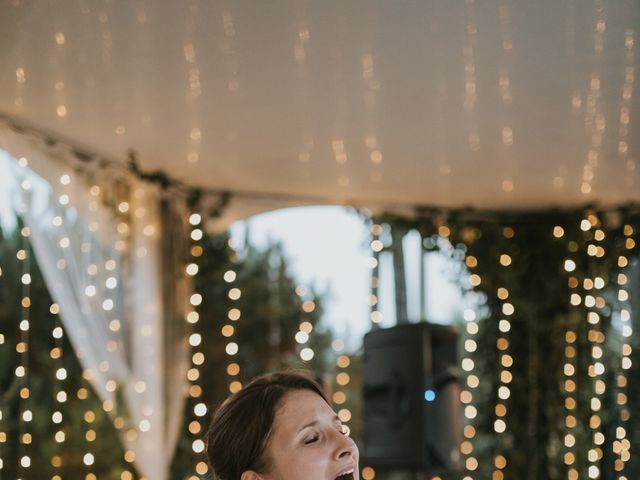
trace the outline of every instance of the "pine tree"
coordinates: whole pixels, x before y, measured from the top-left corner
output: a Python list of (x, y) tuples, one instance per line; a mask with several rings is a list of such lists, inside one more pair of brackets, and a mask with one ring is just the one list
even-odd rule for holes
[[(58, 475), (64, 479), (86, 478), (90, 473), (103, 480), (138, 479), (132, 465), (125, 460), (117, 426), (122, 428), (123, 420), (105, 413), (101, 401), (82, 375), (82, 369), (66, 336), (56, 339), (51, 332), (61, 322), (52, 311), (52, 301), (29, 245), (21, 235), (20, 226), (6, 235), (0, 230), (0, 449), (0, 479), (45, 479)], [(248, 246), (241, 259), (228, 247), (229, 235), (205, 237), (203, 241), (203, 252), (199, 259), (200, 272), (196, 278), (196, 288), (203, 296), (197, 332), (201, 334), (206, 361), (199, 382), (203, 395), (189, 400), (184, 412), (185, 425), (171, 467), (170, 479), (184, 478), (193, 473), (193, 465), (200, 459), (191, 452), (191, 442), (205, 433), (194, 435), (187, 431), (195, 400), (214, 406), (229, 394), (229, 380), (226, 371), (228, 359), (224, 349), (227, 339), (220, 333), (229, 309), (227, 284), (223, 280), (224, 273), (231, 269), (237, 272), (236, 284), (242, 291), (242, 298), (234, 305), (242, 311), (242, 317), (234, 325), (236, 329), (235, 341), (241, 346), (235, 361), (241, 365), (243, 382), (258, 374), (274, 369), (305, 368), (320, 373), (331, 370), (330, 332), (319, 323), (322, 311), (320, 298), (313, 290), (304, 300), (296, 292), (296, 285), (281, 246), (276, 244), (262, 250)], [(30, 259), (30, 328), (28, 332), (28, 352), (19, 354), (24, 333), (19, 327), (22, 316), (22, 267), (15, 255), (23, 248)], [(314, 349), (315, 355), (311, 361), (303, 362), (298, 355), (300, 347), (294, 337), (302, 321), (309, 321), (315, 328), (306, 345)], [(16, 368), (28, 360), (28, 375), (22, 378), (15, 375)], [(314, 310), (306, 314), (301, 307), (306, 298), (315, 303)], [(26, 409), (33, 412), (33, 420), (26, 423), (19, 418)], [(61, 381), (54, 379), (57, 368), (65, 368), (66, 379)], [(31, 458), (30, 468), (22, 468), (19, 461), (25, 454)], [(65, 402), (59, 402), (55, 396), (61, 388), (66, 392)], [(54, 437), (59, 429), (65, 433), (64, 442), (57, 442)], [(53, 415), (58, 410), (63, 416), (60, 424), (53, 423)], [(86, 466), (84, 460), (87, 453), (93, 454), (93, 464)], [(28, 398), (22, 398), (26, 388), (30, 389)], [(124, 470), (131, 472), (130, 476), (121, 477)]]
[[(188, 426), (193, 417), (193, 405), (202, 402), (213, 408), (229, 395), (230, 382), (237, 379), (244, 383), (257, 375), (271, 371), (292, 368), (308, 369), (320, 378), (323, 373), (332, 371), (332, 359), (330, 350), (331, 334), (320, 322), (322, 312), (320, 298), (312, 291), (309, 298), (316, 304), (312, 312), (303, 311), (303, 300), (296, 292), (297, 284), (289, 270), (281, 244), (273, 244), (262, 250), (248, 244), (242, 253), (233, 252), (229, 246), (229, 234), (205, 237), (202, 242), (203, 252), (200, 258), (196, 289), (203, 297), (199, 310), (200, 319), (195, 329), (202, 339), (200, 350), (204, 354), (205, 362), (201, 367), (202, 375), (199, 381), (203, 394), (188, 401), (185, 410), (185, 428), (173, 461), (171, 478), (185, 478), (196, 461), (204, 458), (191, 452), (193, 438), (203, 437), (204, 432), (193, 434), (188, 431)], [(314, 329), (306, 346), (314, 349), (315, 355), (309, 362), (302, 361), (298, 353), (300, 347), (294, 337), (301, 323), (310, 322)], [(239, 345), (238, 353), (232, 357), (225, 353), (225, 346), (230, 340), (222, 334), (222, 326), (232, 324), (234, 331), (233, 341)], [(240, 299), (232, 303), (228, 299), (229, 286), (222, 280), (226, 271), (233, 271), (236, 275), (233, 285), (242, 292)], [(240, 365), (240, 376), (231, 378), (226, 369), (231, 362)], [(237, 308), (242, 313), (238, 320), (228, 321), (229, 308)]]

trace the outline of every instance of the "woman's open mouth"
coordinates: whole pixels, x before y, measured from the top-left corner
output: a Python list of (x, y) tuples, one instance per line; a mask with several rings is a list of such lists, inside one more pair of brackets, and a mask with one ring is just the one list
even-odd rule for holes
[(354, 469), (352, 468), (338, 475), (335, 480), (354, 480), (355, 478), (354, 473)]

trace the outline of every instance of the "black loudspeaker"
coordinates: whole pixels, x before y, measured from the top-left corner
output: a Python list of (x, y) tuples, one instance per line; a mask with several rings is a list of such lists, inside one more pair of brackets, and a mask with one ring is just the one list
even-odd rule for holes
[(425, 323), (400, 325), (367, 333), (364, 338), (363, 386), (364, 413), (363, 458), (364, 464), (377, 468), (418, 470), (429, 472), (439, 472), (457, 470), (461, 467), (461, 458), (459, 450), (461, 439), (461, 412), (458, 380), (459, 374), (457, 358), (457, 333), (453, 328)]

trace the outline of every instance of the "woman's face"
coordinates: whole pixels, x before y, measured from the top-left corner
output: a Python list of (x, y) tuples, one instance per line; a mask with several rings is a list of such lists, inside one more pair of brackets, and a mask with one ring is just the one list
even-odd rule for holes
[(358, 466), (359, 453), (353, 440), (344, 434), (342, 424), (333, 410), (318, 394), (309, 390), (294, 390), (285, 394), (275, 415), (272, 433), (265, 452), (271, 467), (269, 472), (260, 476), (267, 480), (359, 480)]

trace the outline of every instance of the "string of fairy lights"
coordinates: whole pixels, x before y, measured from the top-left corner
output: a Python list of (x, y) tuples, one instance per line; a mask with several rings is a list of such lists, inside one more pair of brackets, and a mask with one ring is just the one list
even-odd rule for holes
[(629, 147), (628, 140), (630, 117), (630, 110), (633, 93), (635, 77), (634, 72), (634, 31), (630, 29), (625, 32), (625, 60), (624, 83), (622, 89), (621, 102), (619, 118), (618, 153), (620, 160), (624, 162), (625, 169), (631, 174), (636, 168), (635, 160), (629, 156)]
[[(17, 254), (17, 258), (21, 266), (21, 317), (19, 325), (20, 333), (20, 340), (16, 347), (19, 357), (18, 366), (15, 372), (16, 377), (21, 378), (19, 417), (20, 421), (19, 432), (19, 461), (22, 473), (27, 477), (31, 463), (30, 445), (32, 441), (30, 424), (33, 419), (33, 413), (30, 407), (29, 351), (30, 310), (31, 304), (30, 291), (31, 277), (30, 273), (31, 261), (29, 251), (29, 227), (22, 227), (20, 231), (21, 244)], [(25, 211), (27, 207), (26, 199), (31, 188), (30, 181), (23, 176), (20, 186), (23, 192), (21, 207)], [(21, 158), (19, 164), (21, 168), (26, 169), (28, 165), (26, 158)]]
[[(117, 219), (116, 232), (113, 247), (118, 254), (125, 252), (129, 247), (130, 223), (133, 215), (138, 219), (142, 220), (146, 214), (146, 210), (139, 206), (131, 213), (128, 195), (128, 189), (118, 189), (115, 200), (115, 214)], [(103, 264), (104, 271), (107, 276), (105, 280), (105, 286), (109, 291), (117, 287), (116, 273), (119, 266), (116, 255), (109, 253)], [(129, 425), (121, 415), (116, 415), (113, 419), (113, 425), (116, 430), (123, 433), (124, 437), (129, 441), (135, 440), (138, 435), (137, 427)], [(135, 451), (126, 448), (122, 455), (127, 467), (121, 473), (121, 480), (133, 480), (133, 464), (136, 460)], [(93, 213), (97, 211), (99, 202), (105, 201), (105, 194), (99, 185), (93, 184), (89, 189), (90, 196), (89, 211)], [(120, 319), (111, 317), (108, 321), (108, 328), (110, 332), (116, 333), (122, 331), (123, 323)], [(82, 401), (88, 398), (89, 386), (86, 382), (76, 393), (77, 398)], [(116, 391), (118, 387), (116, 380), (108, 379), (105, 386), (107, 391), (112, 393)], [(96, 233), (101, 227), (94, 217), (88, 226), (89, 232)], [(118, 343), (112, 340), (107, 343), (107, 351), (114, 352), (119, 348)], [(95, 276), (98, 270), (98, 265), (90, 264), (88, 273), (91, 277)], [(109, 401), (105, 401), (102, 408), (108, 413), (114, 409), (114, 405)], [(142, 394), (144, 383), (139, 381), (134, 386), (134, 391), (138, 394)], [(83, 377), (86, 381), (89, 372), (83, 370)], [(110, 312), (112, 304), (108, 302), (107, 306)], [(89, 433), (89, 438), (93, 438), (93, 434)], [(145, 252), (134, 252), (137, 255)], [(149, 234), (148, 229), (144, 234)]]
[[(64, 258), (63, 250), (71, 247), (71, 240), (62, 229), (67, 211), (63, 210), (74, 203), (70, 189), (71, 179), (68, 174), (64, 174), (58, 179), (61, 185), (57, 201), (62, 209), (61, 215), (54, 216), (53, 225), (60, 229), (60, 257), (57, 265), (58, 269), (63, 270), (67, 268), (66, 262)], [(84, 480), (96, 480), (96, 475), (92, 472), (95, 462), (95, 456), (92, 452), (96, 438), (96, 431), (91, 427), (96, 417), (94, 410), (88, 409), (83, 412), (81, 429), (83, 450), (82, 455), (82, 462), (84, 466)], [(97, 265), (89, 263), (86, 270), (89, 282), (83, 293), (92, 308), (95, 308), (92, 301), (97, 291), (96, 275), (98, 271)], [(89, 397), (90, 388), (87, 383), (92, 373), (86, 369), (82, 369), (82, 386), (76, 393), (81, 405), (86, 402)], [(54, 329), (52, 336), (61, 347), (64, 336), (64, 330), (61, 325)], [(67, 377), (66, 369), (62, 366), (55, 370), (55, 379), (63, 382)], [(89, 212), (97, 211), (97, 204), (95, 198), (97, 194), (96, 189), (92, 189), (92, 198), (88, 204)], [(86, 240), (79, 246), (84, 255), (90, 255), (94, 253), (91, 249), (91, 243)], [(55, 435), (57, 443), (62, 444), (67, 440), (64, 430), (60, 429)], [(54, 413), (56, 422), (61, 425), (65, 417), (60, 409)], [(107, 298), (102, 306), (106, 312), (112, 309), (112, 301)], [(89, 231), (94, 232), (99, 228), (95, 219), (88, 224)], [(109, 368), (108, 362), (102, 362), (98, 367), (105, 373)], [(119, 233), (123, 233), (121, 223), (117, 229)], [(66, 398), (65, 394), (61, 394), (61, 398)]]
[[(51, 416), (51, 420), (53, 424), (54, 436), (54, 441), (58, 443), (59, 437), (63, 432), (59, 429), (64, 420), (63, 407), (67, 400), (67, 394), (63, 383), (65, 379), (61, 373), (63, 362), (63, 353), (64, 353), (61, 321), (59, 317), (59, 307), (56, 303), (52, 303), (49, 310), (54, 320), (53, 324), (52, 335), (54, 341), (54, 345), (50, 352), (50, 356), (54, 373), (53, 388), (54, 399), (53, 400), (54, 409)], [(52, 456), (50, 461), (54, 471), (53, 480), (62, 480), (62, 478), (57, 472), (63, 465), (62, 449), (58, 448)]]
[[(225, 352), (229, 358), (226, 371), (228, 376), (228, 389), (230, 393), (236, 393), (243, 387), (239, 377), (241, 370), (237, 355), (239, 351), (239, 346), (237, 340), (237, 327), (234, 327), (233, 323), (238, 322), (241, 317), (241, 311), (235, 303), (240, 299), (242, 293), (240, 288), (233, 286), (237, 279), (237, 272), (231, 268), (224, 273), (223, 279), (229, 286), (227, 294), (231, 307), (227, 313), (227, 318), (228, 322), (222, 327), (221, 333), (227, 340), (225, 347)], [(234, 251), (234, 259), (237, 259)]]
[(606, 28), (605, 14), (602, 0), (596, 0), (596, 14), (594, 30), (594, 66), (590, 81), (585, 116), (585, 125), (587, 132), (591, 137), (587, 158), (583, 168), (581, 188), (581, 192), (586, 195), (591, 193), (596, 169), (601, 159), (602, 138), (606, 128), (606, 119), (602, 111), (601, 92), (601, 76), (604, 42), (604, 35)]
[(378, 224), (373, 224), (370, 230), (372, 240), (370, 244), (371, 255), (368, 260), (371, 271), (371, 293), (369, 298), (370, 312), (370, 320), (372, 324), (372, 328), (377, 328), (382, 320), (382, 313), (379, 308), (379, 290), (380, 254), (384, 248), (384, 245), (380, 238), (382, 233), (382, 226)]
[(335, 381), (336, 385), (336, 388), (332, 396), (332, 400), (339, 408), (338, 413), (339, 417), (346, 429), (349, 429), (348, 423), (351, 419), (351, 412), (349, 409), (342, 407), (347, 402), (348, 398), (346, 390), (351, 380), (349, 374), (345, 371), (351, 364), (351, 360), (349, 356), (342, 352), (336, 352), (339, 353), (336, 359), (337, 372)]
[[(198, 381), (201, 375), (200, 369), (205, 362), (205, 355), (199, 348), (202, 343), (202, 336), (196, 332), (192, 332), (189, 337), (189, 343), (193, 350), (191, 360), (192, 365), (187, 374), (190, 383), (189, 394), (194, 401), (193, 415), (188, 427), (189, 433), (194, 437), (191, 447), (194, 454), (198, 457), (195, 466), (195, 474), (190, 476), (189, 480), (195, 480), (208, 473), (209, 467), (202, 457), (205, 447), (202, 436), (205, 426), (208, 409), (205, 403), (197, 400), (202, 396), (202, 388)], [(235, 393), (242, 388), (242, 383), (238, 380), (240, 373), (240, 366), (236, 356), (240, 350), (236, 339), (236, 328), (233, 324), (241, 318), (241, 310), (232, 304), (239, 300), (242, 293), (240, 288), (233, 286), (237, 279), (237, 274), (235, 270), (229, 268), (223, 275), (224, 282), (229, 285), (227, 293), (231, 308), (227, 311), (227, 322), (221, 327), (221, 335), (226, 339), (225, 352), (229, 357), (226, 369), (228, 380), (228, 389), (230, 393)], [(201, 228), (202, 218), (199, 213), (192, 213), (189, 218), (189, 222), (192, 227), (190, 235), (192, 242), (190, 250), (192, 261), (186, 267), (186, 274), (191, 277), (195, 277), (199, 270), (197, 259), (203, 255), (203, 249), (201, 243), (204, 234)], [(198, 324), (200, 319), (197, 308), (202, 302), (202, 295), (195, 291), (190, 298), (191, 309), (186, 316), (187, 322), (194, 326)]]
[[(4, 462), (3, 454), (4, 450), (4, 446), (7, 442), (7, 433), (3, 429), (3, 417), (4, 413), (3, 412), (2, 406), (0, 403), (0, 479), (3, 478)], [(5, 334), (1, 328), (0, 330), (0, 349), (4, 349), (9, 348), (6, 341)], [(3, 272), (2, 268), (3, 266), (0, 262), (0, 285), (3, 281)]]
[[(475, 371), (475, 364), (472, 357), (477, 348), (477, 336), (479, 332), (479, 324), (476, 312), (473, 308), (466, 308), (463, 313), (465, 324), (465, 333), (464, 352), (461, 360), (461, 364), (465, 379), (465, 386), (461, 389), (460, 396), (461, 404), (465, 406), (463, 410), (465, 422), (463, 429), (463, 440), (460, 446), (460, 451), (464, 460), (464, 464), (467, 474), (463, 480), (473, 480), (473, 472), (477, 470), (479, 464), (476, 456), (474, 444), (477, 432), (473, 422), (478, 414), (477, 409), (473, 402), (476, 390), (480, 384), (479, 378)], [(469, 282), (471, 286), (476, 287), (480, 285), (482, 281), (481, 277), (472, 271), (478, 267), (478, 259), (474, 256), (465, 254), (464, 262), (470, 273)], [(450, 235), (450, 229), (445, 225), (441, 225), (438, 230), (440, 236), (446, 238)]]
[[(59, 306), (53, 303), (50, 307), (50, 313), (56, 316), (52, 335), (55, 347), (51, 350), (50, 355), (54, 363), (52, 366), (54, 370), (54, 390), (56, 393), (56, 408), (52, 414), (51, 419), (54, 426), (54, 440), (58, 448), (56, 454), (52, 457), (51, 463), (55, 470), (63, 466), (63, 457), (57, 453), (63, 453), (65, 441), (67, 440), (64, 425), (65, 418), (63, 405), (67, 399), (66, 392), (62, 387), (62, 383), (66, 378), (66, 372), (63, 366), (63, 354), (64, 330), (61, 324), (59, 316)], [(60, 270), (66, 269), (66, 262), (64, 258), (63, 251), (67, 242), (61, 230), (63, 223), (63, 216), (59, 214), (53, 217), (51, 221), (53, 226), (59, 233), (60, 240), (59, 241), (58, 259), (55, 266)], [(58, 204), (63, 205), (67, 203), (68, 197), (65, 192), (70, 180), (69, 175), (62, 175), (58, 182), (62, 185), (62, 193), (58, 200)]]
[(196, 101), (202, 94), (202, 87), (200, 67), (198, 61), (195, 39), (197, 32), (197, 19), (200, 7), (196, 1), (191, 0), (186, 5), (185, 26), (186, 36), (183, 51), (187, 69), (189, 89), (190, 94), (187, 101), (190, 112), (190, 116), (193, 120), (192, 125), (189, 131), (189, 146), (187, 156), (187, 163), (192, 164), (197, 163), (200, 158), (200, 149), (202, 133), (200, 126), (199, 113)]
[[(83, 464), (85, 465), (85, 480), (96, 480), (96, 475), (92, 472), (95, 461), (95, 457), (91, 450), (93, 446), (92, 442), (94, 442), (96, 438), (95, 430), (91, 428), (96, 419), (96, 415), (94, 411), (90, 409), (86, 409), (83, 414), (83, 434), (85, 446), (85, 452), (82, 457)], [(83, 378), (85, 387), (83, 387), (85, 394), (82, 399), (86, 404), (89, 397), (89, 385), (85, 376)]]
[[(564, 381), (563, 386), (565, 419), (564, 451), (563, 460), (567, 468), (567, 480), (574, 480), (578, 478), (578, 471), (576, 467), (576, 439), (577, 419), (576, 414), (577, 406), (576, 391), (577, 387), (575, 379), (578, 366), (577, 361), (577, 325), (572, 321), (568, 326), (564, 338), (564, 356), (563, 375)], [(576, 271), (576, 261), (571, 255), (563, 262), (563, 270), (569, 274), (568, 285), (570, 292), (569, 304), (574, 305), (579, 297), (578, 290), (579, 282), (572, 272)], [(559, 225), (555, 225), (552, 232), (553, 237), (559, 240), (565, 236), (565, 229)]]
[[(202, 456), (205, 446), (201, 438), (205, 425), (205, 417), (208, 411), (206, 404), (200, 401), (203, 391), (199, 381), (201, 374), (200, 370), (205, 361), (205, 354), (200, 349), (202, 342), (201, 335), (193, 330), (189, 337), (189, 343), (192, 348), (191, 357), (191, 366), (186, 374), (190, 383), (189, 395), (193, 402), (192, 414), (188, 426), (188, 431), (193, 437), (191, 445), (191, 450), (197, 457), (194, 468), (194, 474), (189, 479), (198, 479), (200, 475), (206, 475), (209, 470), (207, 463), (203, 461)], [(202, 218), (199, 213), (191, 213), (189, 217), (191, 245), (190, 249), (191, 261), (185, 266), (185, 274), (193, 278), (199, 273), (199, 267), (197, 260), (203, 255), (203, 249), (201, 243), (203, 232), (201, 228)], [(201, 319), (197, 308), (202, 304), (202, 295), (195, 290), (190, 297), (191, 308), (186, 315), (186, 320), (194, 329)]]
[[(373, 223), (370, 228), (370, 237), (371, 241), (369, 245), (370, 255), (368, 259), (368, 266), (371, 272), (370, 294), (368, 299), (368, 303), (370, 307), (370, 315), (371, 329), (378, 329), (382, 320), (382, 313), (379, 309), (380, 255), (384, 248), (381, 236), (383, 229), (382, 225), (377, 223)], [(335, 348), (344, 346), (341, 342), (332, 349), (337, 353), (336, 364), (337, 368), (347, 368), (351, 362), (349, 356), (341, 354), (342, 348)], [(336, 382), (337, 388), (333, 395), (333, 402), (338, 406), (344, 404), (347, 400), (346, 392), (341, 389), (338, 382), (338, 375), (343, 372), (339, 372), (336, 376)], [(374, 480), (376, 472), (373, 467), (366, 465), (361, 470), (361, 477), (365, 480)], [(343, 376), (340, 380), (351, 380)]]
[[(593, 379), (592, 394), (590, 401), (591, 415), (589, 421), (589, 425), (592, 435), (592, 445), (587, 454), (588, 464), (588, 477), (592, 479), (600, 478), (601, 474), (599, 463), (603, 455), (603, 446), (605, 439), (602, 429), (602, 419), (600, 413), (602, 406), (602, 397), (606, 387), (603, 379), (605, 374), (605, 364), (603, 360), (603, 347), (606, 339), (599, 310), (605, 307), (605, 300), (598, 292), (605, 287), (605, 281), (603, 277), (598, 276), (598, 271), (583, 280), (583, 296), (580, 300), (584, 302), (584, 306), (587, 310), (588, 336), (590, 351), (590, 362), (588, 368), (588, 376)], [(603, 247), (596, 243), (604, 240), (605, 234), (600, 228), (600, 219), (593, 213), (588, 213), (586, 218), (582, 220), (580, 227), (584, 233), (587, 246), (587, 256), (602, 258), (606, 253)]]
[(511, 86), (510, 66), (513, 52), (513, 42), (509, 12), (509, 9), (506, 3), (502, 3), (499, 7), (499, 19), (502, 43), (502, 53), (500, 61), (500, 73), (498, 84), (503, 111), (504, 118), (501, 129), (502, 144), (505, 151), (505, 172), (507, 176), (502, 180), (502, 190), (508, 193), (512, 191), (514, 187), (512, 178), (514, 165), (514, 156), (509, 152), (514, 143), (514, 134), (510, 108), (513, 102), (513, 92)]
[[(119, 283), (115, 271), (118, 264), (111, 253), (106, 259), (102, 257), (101, 252), (92, 248), (91, 253), (94, 259), (87, 268), (87, 272), (96, 286), (103, 280), (106, 297), (102, 304), (103, 311), (108, 312), (107, 327), (110, 334), (116, 334), (122, 330), (122, 321), (117, 316), (114, 303), (110, 296)], [(129, 211), (128, 202), (124, 201), (118, 204), (117, 214), (120, 220), (116, 227), (117, 234), (114, 247), (117, 252), (125, 251), (129, 242), (130, 229), (129, 225), (132, 219), (132, 215), (139, 219), (143, 218), (147, 213), (139, 207), (133, 212)], [(89, 189), (90, 197), (88, 207), (89, 213), (88, 217), (89, 221), (88, 229), (93, 235), (100, 230), (100, 225), (97, 215), (102, 193), (102, 189), (94, 183)], [(107, 352), (116, 352), (121, 346), (118, 341), (109, 338), (106, 345)], [(107, 415), (111, 415), (115, 407), (114, 402), (107, 399), (102, 402), (102, 408)], [(113, 393), (117, 390), (118, 386), (115, 380), (109, 378), (104, 386), (108, 392)], [(90, 427), (85, 434), (85, 438), (88, 443), (96, 442), (97, 432)], [(114, 417), (113, 423), (117, 431), (123, 428), (122, 417)], [(121, 473), (121, 480), (132, 480), (132, 475), (129, 470), (125, 469)], [(89, 453), (82, 459), (93, 463), (95, 460), (93, 454)], [(126, 460), (132, 458), (126, 451), (124, 455), (126, 463), (132, 463)], [(144, 235), (149, 234), (148, 228), (145, 228)], [(137, 392), (141, 388), (133, 388)], [(105, 372), (109, 365), (105, 365)], [(97, 277), (100, 272), (103, 276)]]
[[(618, 300), (621, 304), (620, 313), (620, 318), (622, 334), (621, 351), (621, 366), (617, 379), (617, 388), (616, 403), (619, 409), (619, 425), (616, 429), (615, 436), (612, 447), (614, 454), (617, 455), (614, 465), (618, 480), (630, 480), (625, 474), (625, 465), (631, 458), (632, 449), (627, 427), (630, 417), (630, 411), (628, 407), (628, 378), (627, 373), (631, 366), (632, 345), (630, 340), (633, 333), (628, 289), (629, 279), (627, 274), (630, 261), (628, 255), (619, 255), (617, 265), (620, 270), (617, 276)], [(630, 106), (632, 98), (634, 83), (634, 31), (629, 29), (625, 33), (625, 73), (619, 117), (619, 133), (618, 152), (620, 159), (624, 161), (627, 171), (632, 172), (636, 166), (634, 160), (628, 156), (628, 128), (630, 120)], [(624, 225), (623, 232), (625, 239), (625, 247), (628, 251), (635, 247), (634, 230), (631, 225)]]
[[(504, 286), (500, 286), (497, 290), (496, 295), (500, 302), (501, 318), (498, 323), (498, 334), (496, 345), (499, 352), (501, 368), (499, 385), (497, 391), (498, 400), (495, 406), (495, 413), (494, 430), (498, 436), (504, 434), (508, 427), (506, 418), (508, 411), (507, 402), (511, 394), (509, 385), (513, 379), (510, 369), (513, 365), (514, 359), (510, 352), (510, 346), (509, 337), (511, 329), (511, 318), (515, 313), (515, 307), (509, 300), (509, 290)], [(507, 458), (501, 453), (497, 453), (494, 457), (494, 463), (493, 480), (501, 480), (505, 477), (503, 471), (507, 464)], [(499, 264), (506, 269), (510, 267), (514, 260), (507, 252), (499, 255)], [(512, 239), (515, 235), (515, 230), (507, 225), (501, 232), (506, 239)]]
[(475, 57), (476, 53), (478, 29), (475, 17), (475, 0), (465, 0), (467, 18), (466, 33), (466, 41), (463, 50), (463, 55), (465, 78), (465, 93), (463, 107), (467, 118), (468, 128), (468, 143), (470, 150), (475, 151), (480, 150), (480, 138), (476, 116), (477, 90), (476, 65)]
[[(114, 286), (113, 281), (116, 277), (111, 277), (105, 281), (105, 298), (99, 307), (92, 300), (101, 289), (98, 275), (99, 271), (97, 263), (97, 252), (90, 241), (85, 241), (81, 246), (81, 251), (93, 260), (87, 266), (86, 272), (90, 283), (85, 290), (85, 295), (91, 303), (91, 308), (102, 308), (104, 312), (108, 314), (107, 324), (110, 331), (118, 331), (120, 327), (120, 322), (112, 316), (114, 303), (110, 296), (110, 292)], [(93, 427), (96, 417), (94, 410), (88, 409), (83, 412), (83, 442), (85, 450), (81, 460), (85, 466), (85, 480), (95, 480), (96, 476), (93, 471), (96, 458), (92, 450), (96, 447), (97, 433)], [(101, 190), (96, 184), (89, 188), (90, 199), (88, 204), (87, 227), (92, 234), (97, 232), (100, 227), (96, 214), (98, 207), (98, 200)], [(130, 218), (128, 209), (123, 207), (129, 204), (121, 201), (119, 211), (120, 217), (116, 229), (118, 237), (115, 246), (117, 250), (123, 250), (123, 246), (127, 244)], [(82, 403), (90, 404), (88, 400), (91, 390), (89, 385), (90, 371), (84, 368), (82, 378), (82, 394), (77, 396)], [(68, 188), (70, 181), (68, 175), (63, 175), (60, 180), (64, 188)], [(118, 348), (115, 342), (109, 341), (105, 346), (110, 353)], [(105, 374), (111, 366), (104, 360), (98, 367)], [(111, 391), (115, 390), (115, 382), (109, 379), (104, 387)], [(107, 413), (112, 410), (113, 406), (109, 400), (103, 403), (103, 408)]]
[[(53, 366), (55, 374), (55, 383), (54, 389), (56, 389), (66, 377), (66, 373), (62, 364), (62, 347), (64, 339), (64, 331), (61, 325), (59, 325), (59, 319), (56, 315), (56, 325), (51, 333), (56, 346), (49, 356), (60, 366)], [(54, 434), (54, 439), (58, 447), (58, 452), (64, 451), (64, 444), (67, 439), (63, 426), (65, 420), (62, 405), (59, 405), (50, 417), (55, 426), (56, 430)], [(70, 179), (68, 175), (64, 175), (59, 180), (62, 189), (62, 193), (58, 200), (58, 204), (65, 206), (68, 202), (68, 195), (64, 192), (70, 183)], [(62, 241), (65, 237), (61, 232), (59, 246), (59, 258), (56, 266), (59, 270), (63, 270), (67, 267), (63, 254), (63, 250), (68, 245), (67, 241)], [(57, 215), (52, 220), (52, 225), (59, 231), (63, 223), (63, 215)], [(52, 466), (55, 468), (61, 468), (63, 460), (59, 455), (55, 455), (52, 459)], [(59, 313), (59, 308), (52, 305), (48, 311)], [(66, 394), (60, 392), (60, 399), (56, 398), (56, 400), (66, 399)], [(59, 392), (64, 391), (60, 388)]]
[[(633, 332), (628, 288), (629, 278), (628, 274), (630, 261), (626, 254), (621, 254), (617, 260), (617, 265), (620, 270), (617, 276), (616, 282), (618, 291), (617, 298), (621, 305), (620, 312), (621, 333), (622, 333), (620, 370), (617, 379), (617, 388), (616, 403), (619, 408), (619, 425), (616, 429), (615, 436), (612, 446), (612, 450), (618, 457), (614, 463), (614, 468), (617, 473), (618, 480), (630, 480), (624, 473), (626, 464), (631, 458), (631, 444), (627, 429), (627, 425), (630, 418), (630, 412), (628, 406), (628, 371), (631, 367), (632, 363), (630, 358), (633, 350), (631, 343)], [(631, 225), (625, 225), (622, 230), (625, 237), (625, 247), (628, 251), (634, 248), (636, 242), (633, 238), (634, 230)]]
[[(314, 350), (310, 345), (310, 336), (313, 330), (313, 324), (307, 320), (304, 320), (299, 323), (298, 330), (294, 335), (294, 339), (298, 347), (298, 356), (305, 362), (309, 362), (314, 358), (315, 354)], [(305, 299), (308, 293), (308, 289), (305, 286), (300, 285), (296, 287), (295, 292), (301, 300), (301, 307), (303, 314), (313, 312), (316, 307), (315, 302), (311, 299)]]

